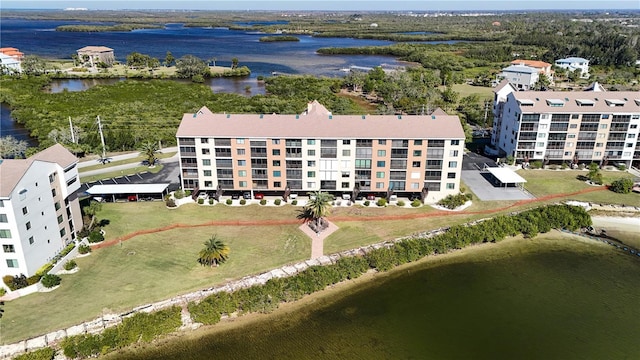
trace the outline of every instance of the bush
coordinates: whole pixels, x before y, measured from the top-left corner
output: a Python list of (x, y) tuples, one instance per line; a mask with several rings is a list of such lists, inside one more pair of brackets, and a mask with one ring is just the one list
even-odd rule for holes
[(233, 203), (232, 199), (227, 199), (225, 203), (227, 204), (225, 205), (232, 205), (232, 201)]
[(4, 296), (6, 293), (6, 289), (4, 287), (0, 287), (0, 297)]
[(213, 205), (214, 204), (214, 200), (215, 199), (212, 198), (208, 199), (208, 201), (209, 205)]
[(81, 244), (80, 246), (79, 244), (78, 250), (79, 254), (86, 254), (91, 252), (91, 248), (90, 246), (85, 244)]
[(293, 201), (292, 199), (291, 205), (293, 205), (293, 206), (297, 205), (298, 202), (295, 198)]
[(563, 170), (568, 168), (570, 166), (566, 163), (564, 161), (561, 165), (561, 169), (563, 169)]
[(385, 198), (382, 198), (378, 199), (376, 203), (378, 207), (383, 207), (387, 205), (387, 200)]
[(416, 199), (415, 199), (411, 202), (411, 206), (414, 207), (419, 207), (423, 204), (422, 203), (420, 200)]
[(240, 205), (245, 205), (246, 204), (246, 200), (244, 199), (240, 199)]
[(53, 274), (47, 274), (42, 277), (41, 281), (43, 286), (47, 288), (51, 288), (56, 286), (60, 284), (62, 279), (58, 276)]
[(28, 278), (27, 277), (27, 282), (28, 286), (35, 284), (39, 282), (43, 276), (41, 275), (36, 274), (32, 276)]
[(267, 200), (265, 199), (261, 199), (260, 201), (260, 205), (265, 205), (267, 204)]
[(279, 199), (275, 199), (274, 202), (274, 204), (278, 206), (279, 205), (280, 205), (282, 200), (278, 198)]
[(53, 264), (49, 262), (50, 263), (47, 263), (42, 266), (36, 272), (36, 274), (41, 276), (47, 273), (52, 269), (54, 265)]
[(185, 197), (185, 193), (184, 191), (179, 189), (174, 192), (174, 197), (177, 199), (181, 199)]
[(397, 206), (402, 207), (406, 206), (405, 205), (405, 202), (401, 200), (398, 200), (397, 202)]
[(533, 169), (539, 169), (543, 168), (543, 164), (542, 161), (538, 160), (534, 161), (533, 160), (530, 164), (530, 168)]
[(64, 269), (68, 271), (73, 269), (77, 267), (77, 262), (76, 264), (75, 260), (68, 260), (64, 265)]
[(626, 194), (630, 193), (633, 187), (634, 183), (632, 179), (628, 178), (621, 178), (612, 182), (610, 186), (609, 187), (610, 190), (615, 192), (618, 193)]
[(36, 350), (20, 355), (14, 358), (14, 360), (52, 360), (55, 358), (56, 352), (53, 348), (46, 347), (41, 349)]
[(198, 204), (203, 205), (204, 203), (204, 199), (200, 198), (198, 200)]
[(627, 169), (626, 165), (622, 164), (621, 164), (617, 166), (618, 170), (621, 171), (626, 171)]
[(14, 276), (8, 275), (7, 275), (3, 277), (3, 281), (8, 288), (13, 291), (16, 290), (29, 286), (27, 277), (23, 274), (22, 274)]
[(88, 242), (91, 243), (96, 243), (104, 241), (104, 237), (100, 231), (99, 230), (95, 230), (91, 232), (88, 238)]
[(457, 208), (465, 204), (468, 199), (468, 196), (472, 196), (469, 194), (470, 195), (462, 194), (458, 194), (456, 195), (449, 195), (443, 199), (438, 202), (438, 206), (439, 205), (452, 210)]
[(365, 200), (363, 203), (363, 206), (368, 206), (370, 205), (370, 201), (369, 200)]
[(191, 194), (191, 190), (185, 190), (184, 193), (185, 197), (189, 197)]
[(506, 161), (508, 165), (513, 165), (515, 162), (515, 158), (511, 155), (510, 155), (506, 157)]
[(170, 208), (175, 208), (177, 206), (174, 199), (171, 198), (166, 201), (166, 206)]

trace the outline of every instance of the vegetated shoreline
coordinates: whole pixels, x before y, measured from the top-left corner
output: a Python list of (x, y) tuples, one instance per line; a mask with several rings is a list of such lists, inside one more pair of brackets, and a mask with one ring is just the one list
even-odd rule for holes
[[(357, 278), (331, 285), (321, 291), (315, 292), (295, 301), (282, 303), (273, 311), (269, 313), (252, 313), (224, 318), (215, 325), (204, 325), (194, 330), (186, 329), (178, 331), (148, 343), (140, 343), (105, 355), (104, 359), (117, 359), (125, 355), (131, 355), (149, 351), (155, 351), (159, 348), (173, 347), (179, 341), (196, 342), (206, 337), (282, 317), (304, 318), (307, 313), (317, 311), (330, 306), (355, 292), (364, 290), (388, 278), (393, 278), (412, 271), (458, 264), (468, 262), (485, 262), (515, 256), (549, 251), (545, 245), (549, 242), (570, 251), (580, 252), (586, 250), (578, 248), (574, 241), (605, 249), (610, 247), (601, 242), (576, 235), (564, 233), (557, 230), (553, 230), (548, 233), (539, 235), (532, 239), (524, 239), (522, 235), (511, 237), (496, 243), (483, 243), (469, 246), (443, 254), (429, 255), (417, 261), (404, 264), (387, 271), (381, 272), (371, 270)], [(305, 311), (310, 306), (314, 307)]]

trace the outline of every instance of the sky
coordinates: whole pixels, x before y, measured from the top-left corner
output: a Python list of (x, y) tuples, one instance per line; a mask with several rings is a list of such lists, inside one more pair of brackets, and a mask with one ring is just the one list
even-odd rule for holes
[(46, 9), (87, 8), (91, 10), (150, 9), (203, 10), (288, 10), (292, 11), (305, 10), (366, 11), (400, 11), (413, 10), (422, 11), (519, 10), (601, 10), (626, 9), (640, 10), (640, 0), (603, 0), (599, 1), (585, 0), (532, 0), (457, 0), (439, 1), (425, 0), (420, 1), (376, 0), (323, 1), (319, 0), (282, 0), (274, 1), (264, 0), (260, 1), (252, 0), (219, 1), (213, 0), (132, 0), (128, 1), (116, 0), (1, 0), (0, 9)]

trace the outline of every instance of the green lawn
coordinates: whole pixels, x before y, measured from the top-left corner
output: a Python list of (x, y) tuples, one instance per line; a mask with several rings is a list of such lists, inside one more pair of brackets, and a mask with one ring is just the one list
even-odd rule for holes
[[(79, 168), (80, 176), (84, 172), (93, 170), (102, 169), (107, 169), (114, 166), (122, 165), (127, 164), (140, 163), (147, 158), (143, 156), (136, 156), (138, 157), (127, 159), (114, 161), (104, 164), (99, 163), (97, 164), (85, 167)], [(161, 159), (170, 158), (176, 154), (176, 152), (170, 152), (168, 153), (158, 153), (156, 158)]]

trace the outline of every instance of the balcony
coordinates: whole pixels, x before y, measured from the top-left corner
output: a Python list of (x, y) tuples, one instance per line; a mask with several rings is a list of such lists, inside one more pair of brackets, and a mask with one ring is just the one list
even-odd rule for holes
[(192, 151), (181, 151), (180, 154), (181, 157), (196, 157), (197, 155), (195, 151), (191, 152)]

